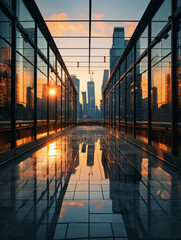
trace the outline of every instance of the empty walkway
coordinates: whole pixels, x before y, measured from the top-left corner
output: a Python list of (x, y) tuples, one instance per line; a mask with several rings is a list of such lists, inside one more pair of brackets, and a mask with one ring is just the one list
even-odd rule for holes
[(50, 143), (25, 155), (12, 164), (0, 170), (0, 239), (97, 239), (181, 239), (181, 177), (175, 170), (118, 137), (106, 128), (91, 126), (68, 129), (67, 134), (56, 139)]

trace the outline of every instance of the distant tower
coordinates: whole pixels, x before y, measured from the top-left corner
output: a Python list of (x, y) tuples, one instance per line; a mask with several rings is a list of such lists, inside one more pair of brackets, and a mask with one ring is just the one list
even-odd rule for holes
[(105, 69), (107, 70), (104, 70), (103, 78), (102, 87), (101, 86), (102, 89), (102, 93), (104, 89), (108, 80), (109, 76), (109, 70)]
[(124, 28), (122, 27), (115, 27), (114, 30), (113, 37), (113, 41), (112, 48), (110, 50), (110, 74), (111, 74), (114, 68), (122, 53), (127, 43), (127, 41), (125, 39)]
[(90, 118), (94, 118), (95, 116), (95, 94), (94, 83), (93, 81), (89, 81), (87, 82), (88, 96), (88, 117)]
[(80, 119), (80, 103), (79, 94), (80, 84), (80, 80), (78, 78), (77, 79), (75, 75), (72, 75), (71, 77), (77, 92), (77, 118)]
[(86, 96), (86, 92), (82, 92), (82, 105), (83, 103), (82, 109), (82, 113), (84, 119), (87, 115), (87, 103)]

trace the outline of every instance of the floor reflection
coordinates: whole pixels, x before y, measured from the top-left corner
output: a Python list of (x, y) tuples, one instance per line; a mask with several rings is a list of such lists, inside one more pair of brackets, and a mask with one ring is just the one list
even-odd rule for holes
[(68, 134), (57, 139), (38, 150), (26, 155), (16, 163), (0, 170), (0, 239), (181, 239), (180, 229), (181, 223), (181, 181), (180, 174), (151, 156), (134, 147), (125, 141), (120, 139), (113, 133), (102, 127), (79, 127), (68, 131)]

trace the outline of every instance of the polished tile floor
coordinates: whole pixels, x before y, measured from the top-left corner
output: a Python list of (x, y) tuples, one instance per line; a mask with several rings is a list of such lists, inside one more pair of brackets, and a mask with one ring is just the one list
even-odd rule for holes
[(0, 170), (0, 239), (56, 239), (132, 239), (181, 239), (181, 177), (180, 173), (148, 154), (119, 138), (112, 132), (103, 127), (85, 126), (68, 130), (67, 134), (38, 149), (28, 153), (9, 166)]

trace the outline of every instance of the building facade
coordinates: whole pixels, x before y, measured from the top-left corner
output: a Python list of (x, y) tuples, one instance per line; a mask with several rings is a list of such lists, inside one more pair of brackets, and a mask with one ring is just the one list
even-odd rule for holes
[(0, 3), (0, 154), (1, 164), (8, 153), (8, 160), (23, 152), (58, 135), (64, 129), (76, 124), (76, 103), (77, 93), (71, 78), (53, 39), (34, 1), (22, 0), (1, 0)]
[(73, 82), (77, 92), (77, 119), (80, 119), (81, 117), (81, 113), (80, 98), (80, 80), (78, 78), (77, 79), (75, 75), (72, 75), (71, 78)]
[(181, 50), (180, 45), (181, 27), (180, 23), (181, 9), (181, 1), (177, 0), (152, 0), (150, 2), (125, 50), (110, 77), (106, 86), (103, 91), (103, 98), (105, 106), (104, 115), (105, 125), (112, 127), (120, 131), (120, 134), (152, 152), (159, 157), (175, 165), (180, 166), (181, 162), (178, 160), (181, 155), (181, 77), (180, 73), (181, 65)]
[(95, 118), (95, 93), (94, 82), (92, 81), (88, 81), (87, 84), (88, 100), (88, 107), (87, 112), (88, 118)]
[(86, 118), (87, 116), (87, 101), (86, 92), (82, 92), (82, 118)]
[(128, 42), (125, 38), (124, 27), (116, 27), (114, 28), (113, 37), (113, 41), (112, 48), (110, 50), (110, 74), (111, 74), (122, 53), (124, 49)]

